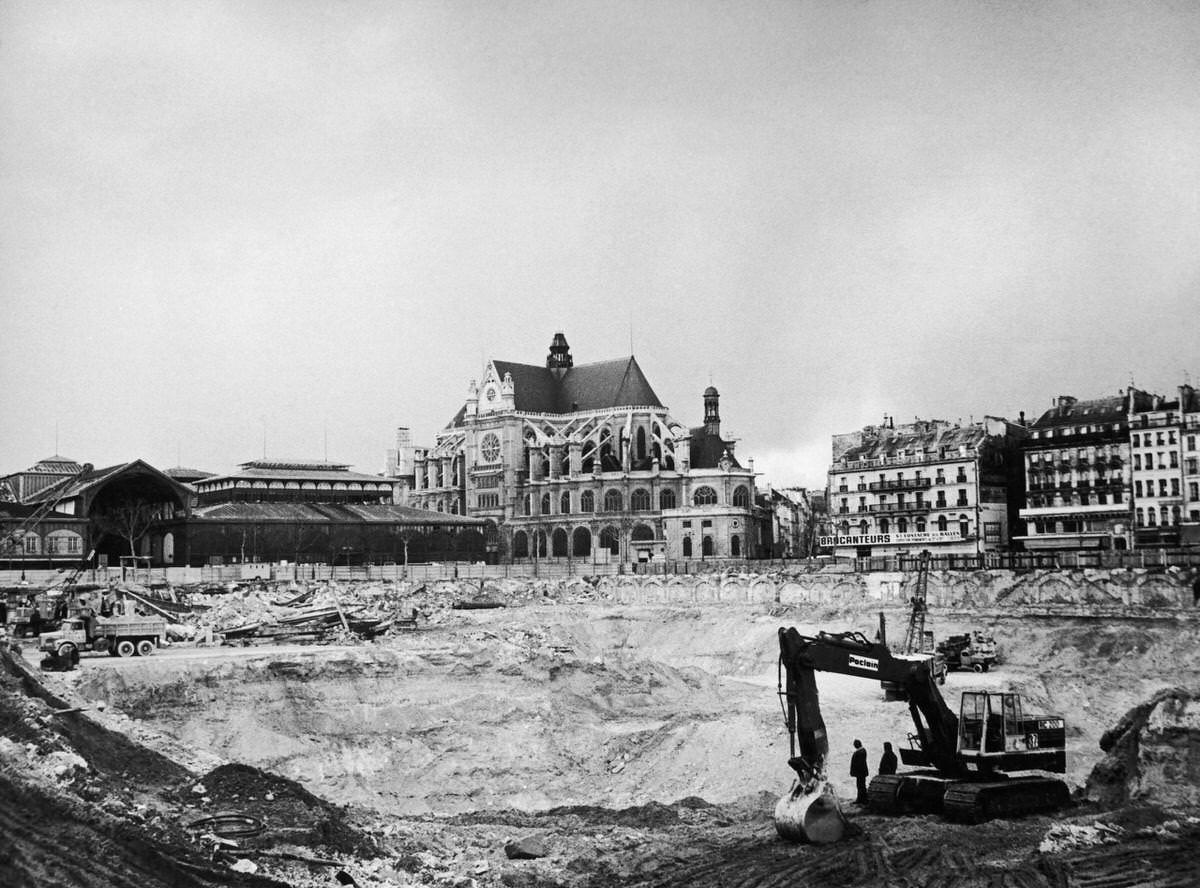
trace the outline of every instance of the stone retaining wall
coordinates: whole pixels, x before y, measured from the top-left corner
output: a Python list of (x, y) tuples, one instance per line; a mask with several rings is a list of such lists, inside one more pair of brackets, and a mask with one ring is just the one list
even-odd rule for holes
[[(906, 607), (914, 592), (915, 574), (818, 572), (797, 575), (777, 574), (741, 574), (673, 576), (620, 576), (591, 578), (489, 580), (482, 582), (480, 592), (517, 603), (549, 599), (563, 602), (593, 600), (629, 604), (689, 604), (734, 603), (798, 605), (822, 605), (851, 608)], [(1070, 614), (1142, 612), (1200, 613), (1193, 591), (1197, 570), (1128, 569), (931, 571), (926, 596), (931, 609), (1032, 610)]]

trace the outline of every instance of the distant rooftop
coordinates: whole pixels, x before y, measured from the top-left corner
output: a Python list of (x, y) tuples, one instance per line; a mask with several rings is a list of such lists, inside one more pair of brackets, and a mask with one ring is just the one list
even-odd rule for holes
[(177, 466), (163, 470), (164, 473), (173, 479), (187, 483), (193, 481), (213, 477), (215, 473), (205, 471), (181, 466)]
[(242, 469), (307, 470), (344, 471), (350, 469), (350, 464), (341, 463), (324, 460), (280, 459), (258, 459), (239, 464)]

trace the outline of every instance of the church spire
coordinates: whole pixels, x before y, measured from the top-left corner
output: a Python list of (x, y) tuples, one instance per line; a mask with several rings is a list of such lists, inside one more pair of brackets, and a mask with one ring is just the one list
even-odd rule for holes
[(711, 385), (704, 391), (704, 422), (705, 432), (710, 435), (720, 435), (719, 399), (719, 394), (716, 388)]
[(570, 353), (570, 349), (562, 331), (556, 333), (553, 339), (546, 362), (547, 368), (556, 371), (560, 371), (558, 375), (573, 367), (573, 359)]

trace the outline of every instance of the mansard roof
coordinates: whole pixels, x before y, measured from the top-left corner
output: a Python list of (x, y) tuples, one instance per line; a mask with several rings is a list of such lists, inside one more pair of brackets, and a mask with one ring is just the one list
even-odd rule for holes
[(861, 442), (850, 447), (843, 452), (836, 462), (852, 462), (858, 460), (888, 458), (908, 454), (935, 457), (945, 452), (957, 452), (961, 446), (969, 452), (974, 453), (987, 438), (987, 431), (983, 424), (975, 423), (960, 425), (941, 420), (926, 420), (896, 427), (869, 427), (864, 430)]
[(1063, 426), (1072, 426), (1082, 423), (1105, 423), (1120, 422), (1127, 419), (1128, 398), (1124, 394), (1088, 400), (1078, 400), (1066, 397), (1060, 398), (1058, 403), (1042, 414), (1032, 425), (1032, 429), (1042, 429)]

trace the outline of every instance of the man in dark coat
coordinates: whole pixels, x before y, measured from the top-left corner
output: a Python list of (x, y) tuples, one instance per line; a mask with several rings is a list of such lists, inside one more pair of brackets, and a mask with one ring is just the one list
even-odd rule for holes
[(878, 768), (878, 775), (892, 775), (896, 774), (898, 764), (898, 760), (890, 742), (884, 742), (884, 750)]
[(851, 757), (850, 775), (856, 778), (857, 794), (856, 803), (865, 805), (868, 801), (866, 779), (869, 773), (867, 761), (867, 752), (860, 740), (854, 739), (854, 746), (855, 750)]

